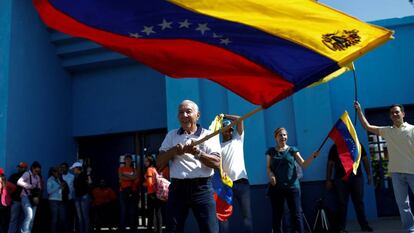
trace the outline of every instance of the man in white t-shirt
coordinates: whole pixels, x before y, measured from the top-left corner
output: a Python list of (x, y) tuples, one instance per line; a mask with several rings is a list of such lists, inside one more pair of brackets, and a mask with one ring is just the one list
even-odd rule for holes
[(214, 137), (197, 146), (193, 146), (192, 141), (198, 141), (213, 132), (203, 128), (197, 123), (200, 115), (197, 105), (193, 101), (185, 100), (178, 106), (178, 117), (181, 127), (170, 131), (166, 136), (159, 150), (160, 154), (157, 158), (157, 167), (161, 170), (169, 164), (171, 181), (169, 188), (169, 195), (167, 203), (167, 217), (166, 221), (167, 233), (183, 232), (186, 219), (190, 208), (191, 208), (196, 219), (201, 233), (219, 233), (219, 228), (218, 221), (216, 217), (216, 205), (214, 199), (214, 193), (211, 181), (211, 177), (214, 173), (214, 169), (220, 168), (220, 152), (221, 150), (218, 137)]
[(354, 106), (358, 113), (358, 115), (363, 127), (370, 132), (385, 138), (389, 154), (389, 164), (388, 168), (391, 175), (396, 202), (398, 206), (403, 226), (406, 232), (414, 232), (414, 217), (412, 213), (409, 201), (409, 196), (408, 189), (414, 190), (414, 126), (404, 122), (405, 113), (403, 105), (392, 105), (390, 109), (390, 117), (393, 123), (393, 126), (381, 127), (369, 124), (362, 112), (360, 105), (356, 100)]
[[(244, 227), (244, 232), (253, 232), (250, 198), (250, 188), (244, 160), (244, 151), (243, 147), (244, 143), (244, 130), (243, 121), (239, 120), (240, 116), (224, 114), (223, 128), (230, 125), (232, 121), (238, 121), (236, 124), (236, 132), (233, 127), (232, 127), (222, 132), (222, 137), (221, 150), (223, 171), (233, 182), (233, 203), (237, 203), (240, 208), (243, 219)], [(229, 230), (229, 225), (228, 221), (220, 222), (221, 233), (234, 232)]]

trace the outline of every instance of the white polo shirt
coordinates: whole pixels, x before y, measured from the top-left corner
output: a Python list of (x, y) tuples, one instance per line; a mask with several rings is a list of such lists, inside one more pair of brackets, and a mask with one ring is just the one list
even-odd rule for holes
[(382, 127), (379, 128), (379, 132), (381, 136), (385, 138), (387, 144), (389, 156), (389, 164), (388, 166), (389, 172), (396, 173), (403, 173), (414, 174), (414, 126), (404, 122), (400, 128), (394, 126)]
[(245, 167), (243, 146), (244, 140), (244, 132), (240, 136), (236, 130), (231, 140), (221, 143), (221, 150), (223, 170), (231, 179), (233, 181), (235, 181), (243, 178), (248, 179), (247, 174)]
[[(182, 179), (203, 178), (212, 176), (214, 173), (214, 169), (208, 167), (203, 164), (191, 154), (187, 153), (181, 155), (177, 155), (171, 160), (169, 164), (170, 168), (170, 177), (173, 178)], [(180, 143), (183, 144), (192, 140), (198, 140), (208, 135), (212, 132), (198, 125), (197, 131), (193, 135), (185, 134), (185, 132), (182, 128), (173, 130), (168, 133), (165, 138), (159, 150), (161, 152), (166, 151)], [(216, 154), (220, 156), (221, 149), (219, 141), (219, 137), (216, 136), (199, 145), (199, 149), (203, 151), (208, 154)]]

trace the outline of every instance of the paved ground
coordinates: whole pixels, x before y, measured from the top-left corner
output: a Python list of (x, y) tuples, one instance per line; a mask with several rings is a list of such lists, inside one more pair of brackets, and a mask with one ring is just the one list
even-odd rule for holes
[[(399, 217), (387, 217), (385, 218), (380, 218), (376, 220), (370, 221), (370, 224), (374, 230), (375, 233), (405, 233), (402, 229), (401, 224)], [(349, 233), (361, 233), (360, 228), (357, 222), (349, 222), (348, 225), (347, 229)]]

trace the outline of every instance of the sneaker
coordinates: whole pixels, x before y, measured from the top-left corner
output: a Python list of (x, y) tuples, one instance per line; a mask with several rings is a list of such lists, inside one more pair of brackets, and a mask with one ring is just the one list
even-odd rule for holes
[(363, 227), (361, 227), (361, 231), (364, 232), (373, 232), (373, 228), (368, 225), (367, 225)]

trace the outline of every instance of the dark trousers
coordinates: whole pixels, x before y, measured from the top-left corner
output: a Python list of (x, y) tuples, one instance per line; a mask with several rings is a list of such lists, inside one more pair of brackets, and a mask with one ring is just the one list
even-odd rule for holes
[(0, 233), (7, 233), (8, 229), (10, 213), (10, 207), (6, 207), (0, 206)]
[(173, 179), (169, 188), (169, 198), (167, 204), (167, 216), (166, 223), (168, 233), (184, 232), (185, 221), (191, 208), (198, 224), (200, 233), (219, 233), (218, 221), (216, 215), (216, 205), (214, 200), (212, 184), (210, 178), (197, 178), (193, 179)]
[(108, 203), (106, 203), (96, 206), (92, 206), (92, 226), (97, 229), (96, 230), (97, 232), (101, 232), (103, 227), (107, 227), (111, 228), (115, 226), (116, 226), (116, 222), (119, 220), (113, 217), (115, 212), (117, 212), (116, 203), (112, 202)]
[(150, 229), (151, 230), (154, 225), (154, 232), (161, 233), (162, 231), (162, 213), (161, 209), (164, 202), (160, 200), (157, 198), (155, 193), (150, 193), (152, 194), (147, 194), (148, 212), (148, 229)]
[(138, 194), (130, 191), (120, 191), (120, 210), (121, 214), (120, 215), (120, 232), (122, 233), (126, 232), (126, 226), (129, 226), (132, 232), (136, 232), (137, 231), (138, 219), (137, 215), (138, 209)]
[(289, 188), (273, 187), (273, 186), (269, 188), (269, 196), (271, 201), (272, 209), (272, 225), (273, 233), (283, 233), (282, 226), (282, 221), (284, 214), (285, 210), (284, 206), (286, 201), (289, 210), (292, 228), (294, 232), (300, 233), (304, 233), (303, 218), (301, 204), (301, 194), (299, 188)]
[(342, 179), (338, 179), (334, 180), (334, 184), (337, 192), (338, 198), (338, 212), (337, 210), (338, 215), (337, 220), (338, 218), (338, 227), (337, 225), (338, 230), (346, 229), (347, 215), (347, 210), (349, 198), (350, 195), (354, 206), (357, 217), (358, 222), (362, 228), (368, 225), (367, 219), (366, 218), (364, 205), (363, 200), (363, 192), (364, 188), (363, 181), (363, 176), (359, 177), (351, 175), (348, 181), (343, 181)]
[[(251, 212), (250, 191), (250, 187), (249, 183), (247, 179), (241, 179), (233, 182), (233, 189), (232, 187), (233, 195), (233, 205), (237, 203), (238, 207), (240, 207), (241, 212), (243, 219), (244, 228), (244, 232), (249, 233), (253, 232), (252, 216)], [(229, 221), (223, 221), (225, 222), (220, 222), (220, 232), (223, 233), (227, 233), (231, 232), (229, 228)]]

